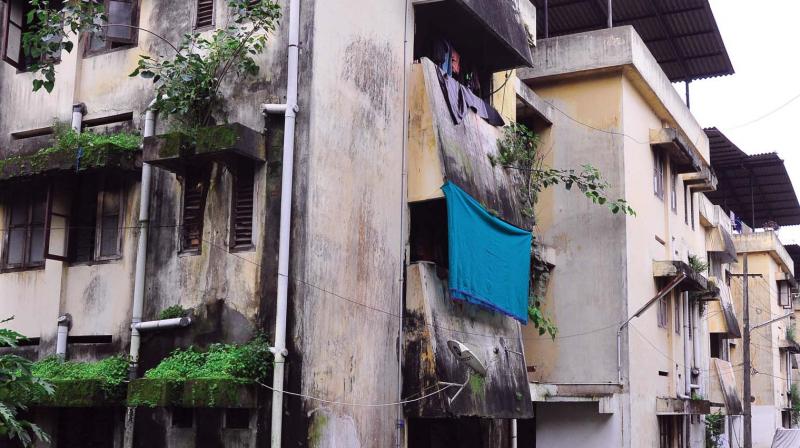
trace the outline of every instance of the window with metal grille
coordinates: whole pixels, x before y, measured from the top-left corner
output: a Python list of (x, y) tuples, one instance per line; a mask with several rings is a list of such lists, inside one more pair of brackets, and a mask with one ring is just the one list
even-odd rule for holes
[(207, 175), (205, 171), (201, 169), (190, 169), (184, 179), (183, 204), (181, 232), (181, 250), (185, 252), (194, 252), (199, 253), (201, 248), (203, 228), (205, 202), (207, 193)]
[(26, 268), (43, 266), (44, 260), (46, 201), (46, 193), (44, 188), (34, 188), (29, 190), (15, 192), (5, 206), (7, 216), (6, 225), (7, 230), (5, 242), (4, 263), (4, 268)]
[(235, 178), (232, 202), (231, 223), (231, 247), (239, 249), (248, 248), (253, 246), (253, 225), (254, 203), (254, 170), (252, 166), (243, 166), (238, 168)]
[(200, 28), (209, 27), (214, 24), (214, 0), (197, 0), (196, 4), (197, 8), (196, 13), (195, 28)]

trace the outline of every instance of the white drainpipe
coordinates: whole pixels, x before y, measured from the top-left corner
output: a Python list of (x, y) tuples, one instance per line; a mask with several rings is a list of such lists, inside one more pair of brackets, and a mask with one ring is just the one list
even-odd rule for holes
[(282, 439), (283, 396), (285, 359), (288, 353), (286, 348), (289, 260), (292, 198), (295, 127), (296, 114), (298, 110), (299, 35), (300, 29), (300, 0), (289, 0), (289, 30), (286, 104), (266, 104), (262, 106), (265, 113), (283, 113), (285, 117), (282, 162), (282, 175), (278, 265), (278, 278), (276, 308), (276, 321), (274, 346), (272, 350), (275, 357), (273, 373), (273, 386), (271, 432), (271, 448), (280, 448)]
[(694, 367), (698, 373), (697, 388), (700, 395), (704, 395), (704, 391), (702, 378), (700, 374), (703, 370), (700, 364), (701, 360), (700, 325), (700, 317), (699, 302), (696, 301), (691, 307), (693, 318), (692, 324), (693, 326), (693, 363)]
[(83, 115), (85, 114), (86, 106), (82, 103), (73, 105), (72, 114), (71, 128), (77, 132), (81, 132), (82, 126)]
[(62, 361), (66, 359), (67, 349), (68, 334), (71, 327), (72, 319), (70, 314), (66, 313), (58, 317), (57, 324), (57, 331), (56, 354)]
[(678, 397), (682, 399), (690, 399), (691, 395), (691, 363), (689, 341), (689, 332), (690, 328), (689, 321), (689, 299), (687, 293), (681, 293), (679, 297), (682, 303), (683, 325), (683, 333), (682, 337), (683, 341), (684, 363), (684, 393), (678, 392)]
[[(145, 269), (149, 222), (150, 193), (152, 170), (150, 164), (143, 162), (140, 192), (139, 223), (139, 231), (135, 269), (133, 299), (131, 318), (131, 330), (129, 376), (134, 379), (138, 366), (140, 347), (140, 332), (136, 325), (141, 323), (144, 304)], [(155, 113), (152, 109), (155, 103), (154, 99), (146, 108), (143, 137), (149, 137), (155, 135)]]
[(511, 445), (510, 443), (511, 448), (517, 448), (518, 444), (517, 427), (517, 419), (512, 419), (511, 422)]
[(189, 326), (192, 322), (191, 317), (181, 317), (177, 318), (173, 318), (151, 321), (140, 322), (133, 325), (133, 328), (140, 332), (165, 329), (181, 328)]

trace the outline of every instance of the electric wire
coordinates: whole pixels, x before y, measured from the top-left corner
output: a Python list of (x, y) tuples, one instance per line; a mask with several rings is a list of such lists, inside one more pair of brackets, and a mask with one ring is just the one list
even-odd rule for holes
[(449, 384), (445, 384), (434, 392), (428, 393), (417, 398), (402, 400), (397, 402), (385, 403), (356, 403), (332, 400), (322, 398), (310, 395), (286, 391), (284, 390), (279, 391), (266, 384), (256, 381), (257, 384), (271, 391), (276, 391), (285, 395), (295, 396), (328, 404), (340, 405), (354, 407), (366, 407), (370, 408), (381, 407), (391, 407), (415, 402), (420, 401), (438, 394), (451, 387), (465, 387), (467, 383), (461, 385)]

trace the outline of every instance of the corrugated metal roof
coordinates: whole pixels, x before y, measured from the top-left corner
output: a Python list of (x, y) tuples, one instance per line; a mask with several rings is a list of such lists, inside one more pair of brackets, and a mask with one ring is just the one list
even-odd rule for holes
[(711, 161), (711, 165), (718, 178), (717, 191), (706, 193), (707, 197), (714, 203), (721, 206), (727, 212), (732, 211), (751, 227), (759, 228), (769, 221), (773, 221), (783, 226), (800, 224), (800, 205), (790, 178), (782, 160), (777, 153), (767, 153), (748, 156), (715, 127), (704, 130), (709, 138)]
[[(708, 0), (613, 0), (613, 22), (615, 26), (632, 25), (644, 41), (670, 80), (674, 82), (734, 74), (734, 70), (710, 7)], [(607, 0), (547, 0), (549, 37), (588, 31), (605, 28), (607, 24)], [(537, 33), (539, 38), (545, 38), (545, 0), (531, 0), (537, 8)]]

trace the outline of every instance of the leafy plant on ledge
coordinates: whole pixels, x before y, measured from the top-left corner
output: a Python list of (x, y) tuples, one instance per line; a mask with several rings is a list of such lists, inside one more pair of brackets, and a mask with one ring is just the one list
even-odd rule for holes
[[(609, 184), (602, 176), (598, 169), (588, 164), (583, 165), (580, 170), (570, 169), (557, 169), (546, 166), (543, 155), (539, 149), (540, 137), (524, 125), (517, 123), (512, 123), (504, 129), (504, 134), (499, 143), (498, 154), (489, 156), (490, 164), (517, 171), (520, 183), (521, 213), (528, 218), (533, 218), (540, 193), (551, 186), (562, 185), (567, 191), (575, 187), (594, 203), (608, 208), (613, 214), (636, 215), (635, 211), (625, 199), (609, 200), (608, 195)], [(550, 268), (545, 261), (542, 252), (541, 244), (534, 235), (532, 240), (531, 257), (532, 267), (531, 271), (532, 289), (529, 298), (528, 315), (540, 335), (548, 334), (555, 340), (558, 330), (552, 318), (546, 316), (542, 309)]]
[(63, 381), (84, 380), (95, 380), (100, 382), (102, 390), (107, 397), (114, 397), (119, 391), (119, 387), (127, 380), (128, 370), (128, 363), (125, 357), (121, 355), (117, 355), (92, 362), (64, 361), (55, 356), (48, 357), (33, 364), (32, 372), (36, 377), (48, 380), (56, 384)]
[(188, 309), (184, 308), (180, 305), (173, 305), (162, 310), (159, 314), (159, 319), (163, 320), (168, 319), (184, 317), (192, 313), (192, 309)]
[(138, 150), (141, 142), (141, 136), (131, 133), (97, 134), (90, 131), (79, 133), (74, 130), (67, 124), (58, 122), (53, 125), (54, 138), (52, 146), (47, 147), (29, 155), (17, 155), (0, 160), (0, 176), (18, 175), (23, 173), (32, 174), (39, 172), (46, 168), (50, 160), (68, 160), (75, 161), (78, 169), (84, 169), (102, 166), (111, 154), (130, 154)]
[(706, 415), (704, 420), (705, 426), (705, 431), (706, 447), (714, 447), (718, 446), (721, 437), (724, 432), (724, 423), (725, 415), (718, 411), (718, 412)]
[(688, 254), (688, 263), (692, 270), (697, 273), (700, 274), (704, 273), (708, 270), (709, 266), (707, 262), (703, 259), (698, 256), (692, 254)]

